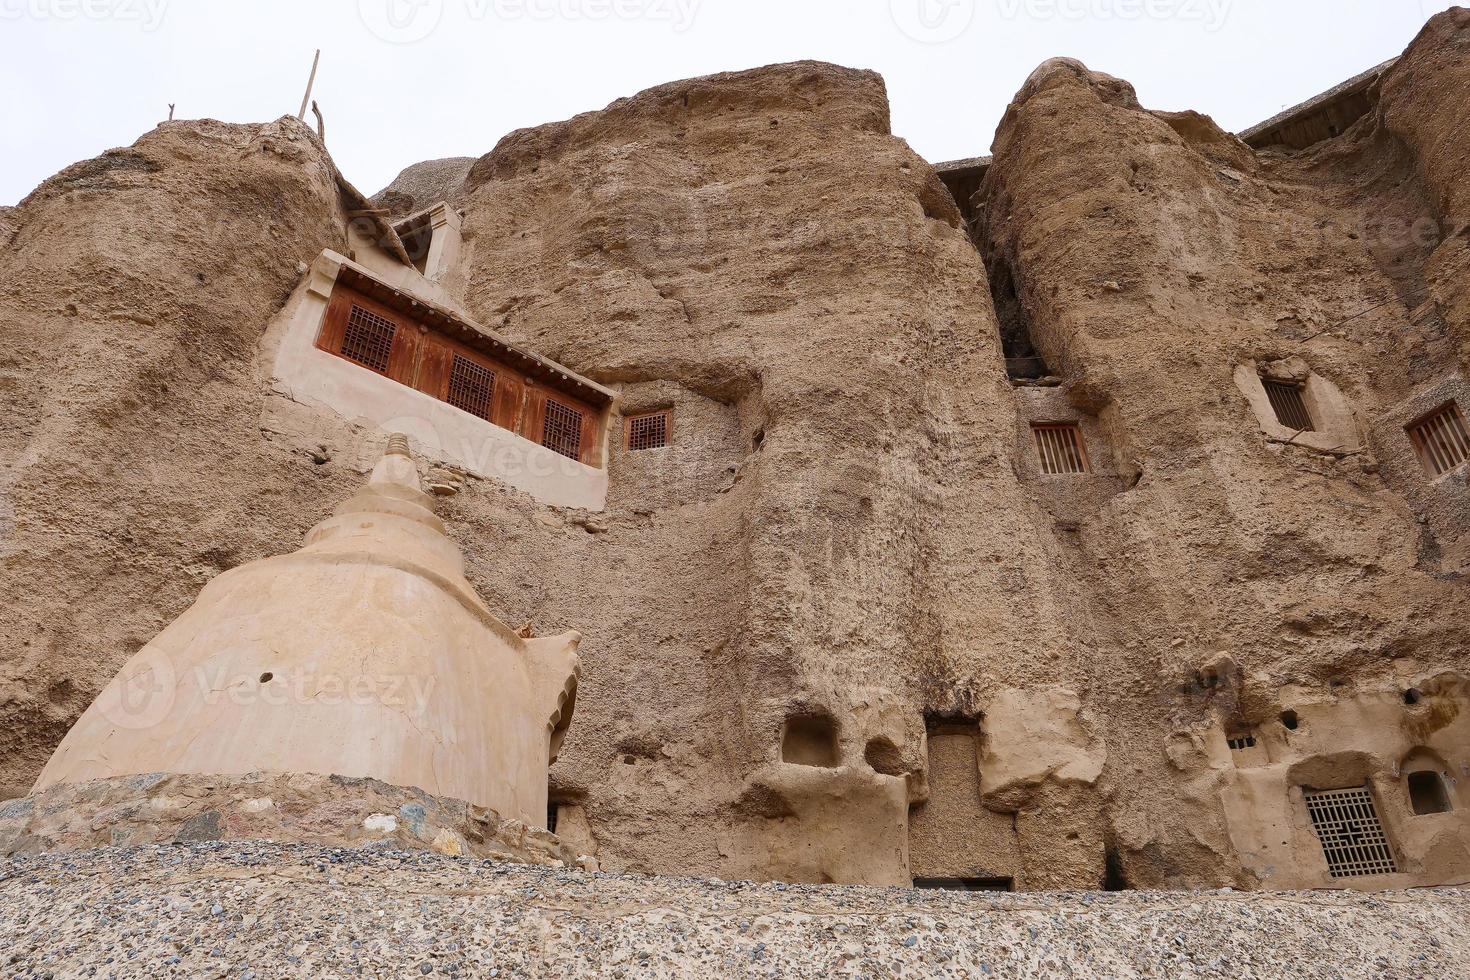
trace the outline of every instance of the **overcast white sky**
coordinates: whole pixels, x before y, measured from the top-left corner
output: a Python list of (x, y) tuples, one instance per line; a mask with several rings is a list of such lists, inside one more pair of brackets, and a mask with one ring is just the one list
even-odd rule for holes
[(0, 143), (0, 203), (15, 203), (43, 179), (72, 162), (133, 142), (177, 104), (178, 117), (262, 122), (298, 110), (314, 48), (324, 51), (315, 94), (326, 116), (328, 143), (349, 180), (373, 194), (413, 161), (484, 153), (512, 129), (561, 119), (665, 81), (783, 61), (813, 58), (880, 71), (888, 82), (895, 131), (931, 162), (984, 154), (1010, 97), (1040, 60), (1064, 54), (1131, 81), (1149, 108), (1203, 110), (1229, 129), (1240, 130), (1402, 51), (1430, 15), (1453, 4), (1438, 0), (247, 0), (0, 0)]

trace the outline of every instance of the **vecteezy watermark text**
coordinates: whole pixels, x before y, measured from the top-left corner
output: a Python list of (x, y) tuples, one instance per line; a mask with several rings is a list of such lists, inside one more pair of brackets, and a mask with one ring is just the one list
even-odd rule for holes
[(426, 710), (439, 682), (434, 674), (367, 673), (331, 673), (295, 667), (248, 675), (205, 664), (181, 675), (167, 655), (150, 645), (125, 667), (124, 672), (97, 697), (96, 708), (116, 726), (130, 730), (148, 729), (164, 722), (179, 704), (213, 707), (222, 705), (279, 707), (291, 705), (336, 706), (385, 706), (415, 714)]
[(1105, 21), (1168, 20), (1202, 24), (1206, 31), (1213, 32), (1223, 28), (1235, 0), (995, 0), (1001, 17), (1010, 21), (1022, 17), (1034, 20)]
[(114, 21), (137, 24), (145, 31), (155, 31), (161, 25), (170, 0), (0, 0), (0, 21), (18, 21), (22, 20), (68, 22), (81, 20), (100, 21)]
[(240, 706), (259, 704), (274, 706), (314, 704), (327, 706), (352, 705), (379, 705), (421, 712), (426, 708), (437, 684), (437, 677), (432, 675), (318, 673), (300, 668), (264, 674), (259, 677), (233, 676), (224, 670), (201, 667), (195, 669), (195, 679), (203, 693), (204, 704), (212, 706), (224, 702)]
[(678, 34), (692, 28), (701, 0), (358, 0), (359, 17), (370, 32), (382, 40), (397, 44), (415, 43), (432, 35), (443, 24), (447, 3), (454, 3), (471, 22), (493, 20), (502, 22), (529, 21), (545, 22), (558, 21), (641, 21), (667, 24)]
[[(1175, 21), (1200, 24), (1209, 32), (1218, 31), (1226, 22), (1235, 0), (984, 0), (1000, 19), (1010, 21), (1024, 19), (1039, 21), (1056, 20), (1075, 21)], [(954, 40), (964, 34), (976, 20), (981, 0), (889, 0), (892, 18), (901, 31), (910, 38), (926, 44), (941, 44)]]

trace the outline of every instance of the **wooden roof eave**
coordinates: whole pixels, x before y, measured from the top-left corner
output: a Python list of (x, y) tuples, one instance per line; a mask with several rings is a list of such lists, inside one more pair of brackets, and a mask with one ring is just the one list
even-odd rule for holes
[(518, 370), (528, 377), (599, 408), (608, 407), (614, 399), (615, 393), (555, 362), (518, 346), (500, 335), (432, 302), (420, 299), (378, 280), (355, 264), (343, 264), (337, 281)]

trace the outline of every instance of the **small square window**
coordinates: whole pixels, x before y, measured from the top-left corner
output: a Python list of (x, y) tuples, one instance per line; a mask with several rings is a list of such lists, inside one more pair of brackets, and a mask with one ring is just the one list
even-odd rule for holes
[(661, 448), (670, 444), (671, 428), (671, 413), (667, 410), (635, 416), (625, 417), (625, 440), (626, 448), (633, 451)]
[(1046, 424), (1033, 424), (1032, 429), (1039, 455), (1043, 473), (1048, 475), (1083, 474), (1090, 472), (1090, 465), (1086, 452), (1080, 427), (1075, 423), (1050, 423)]
[(1302, 386), (1295, 383), (1263, 379), (1262, 383), (1278, 421), (1284, 426), (1299, 432), (1314, 431), (1314, 424), (1304, 400)]
[(455, 352), (453, 356), (446, 400), (453, 406), (489, 421), (491, 417), (496, 376), (493, 371)]
[(380, 373), (388, 373), (397, 326), (391, 321), (353, 304), (348, 317), (341, 349), (342, 356)]
[(1241, 751), (1254, 748), (1256, 744), (1256, 740), (1253, 734), (1244, 734), (1227, 738), (1228, 747), (1233, 751)]
[(1429, 475), (1438, 477), (1470, 460), (1470, 434), (1458, 404), (1452, 401), (1410, 426), (1407, 430)]
[(571, 459), (580, 461), (583, 419), (583, 413), (548, 398), (545, 404), (542, 437), (543, 446)]

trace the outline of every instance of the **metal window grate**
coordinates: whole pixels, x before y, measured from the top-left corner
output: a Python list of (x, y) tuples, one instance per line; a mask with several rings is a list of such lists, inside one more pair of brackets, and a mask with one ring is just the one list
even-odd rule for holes
[(1252, 735), (1243, 735), (1228, 738), (1227, 742), (1230, 749), (1236, 751), (1244, 750), (1252, 748), (1256, 746), (1256, 738)]
[(452, 362), (446, 400), (452, 405), (488, 421), (492, 418), (493, 395), (496, 376), (494, 372), (467, 358), (454, 354)]
[(1427, 470), (1435, 477), (1448, 472), (1470, 459), (1470, 433), (1457, 403), (1451, 401), (1409, 428), (1408, 431)]
[(1320, 791), (1304, 791), (1307, 808), (1314, 829), (1321, 843), (1331, 876), (1335, 879), (1393, 873), (1397, 871), (1396, 863), (1380, 821), (1371, 793), (1366, 786), (1347, 789)]
[(1032, 428), (1042, 467), (1042, 472), (1047, 475), (1082, 474), (1091, 471), (1079, 426), (1073, 423), (1052, 424), (1034, 424)]
[(1314, 424), (1304, 400), (1302, 386), (1293, 383), (1262, 379), (1263, 385), (1280, 424), (1297, 431), (1314, 431)]
[(348, 358), (381, 373), (388, 371), (397, 324), (353, 304), (351, 308), (346, 327), (341, 353)]
[(566, 457), (580, 461), (583, 414), (548, 398), (545, 404), (545, 411), (543, 424), (542, 445)]
[(634, 451), (661, 448), (669, 445), (669, 413), (666, 411), (627, 418), (627, 449)]

